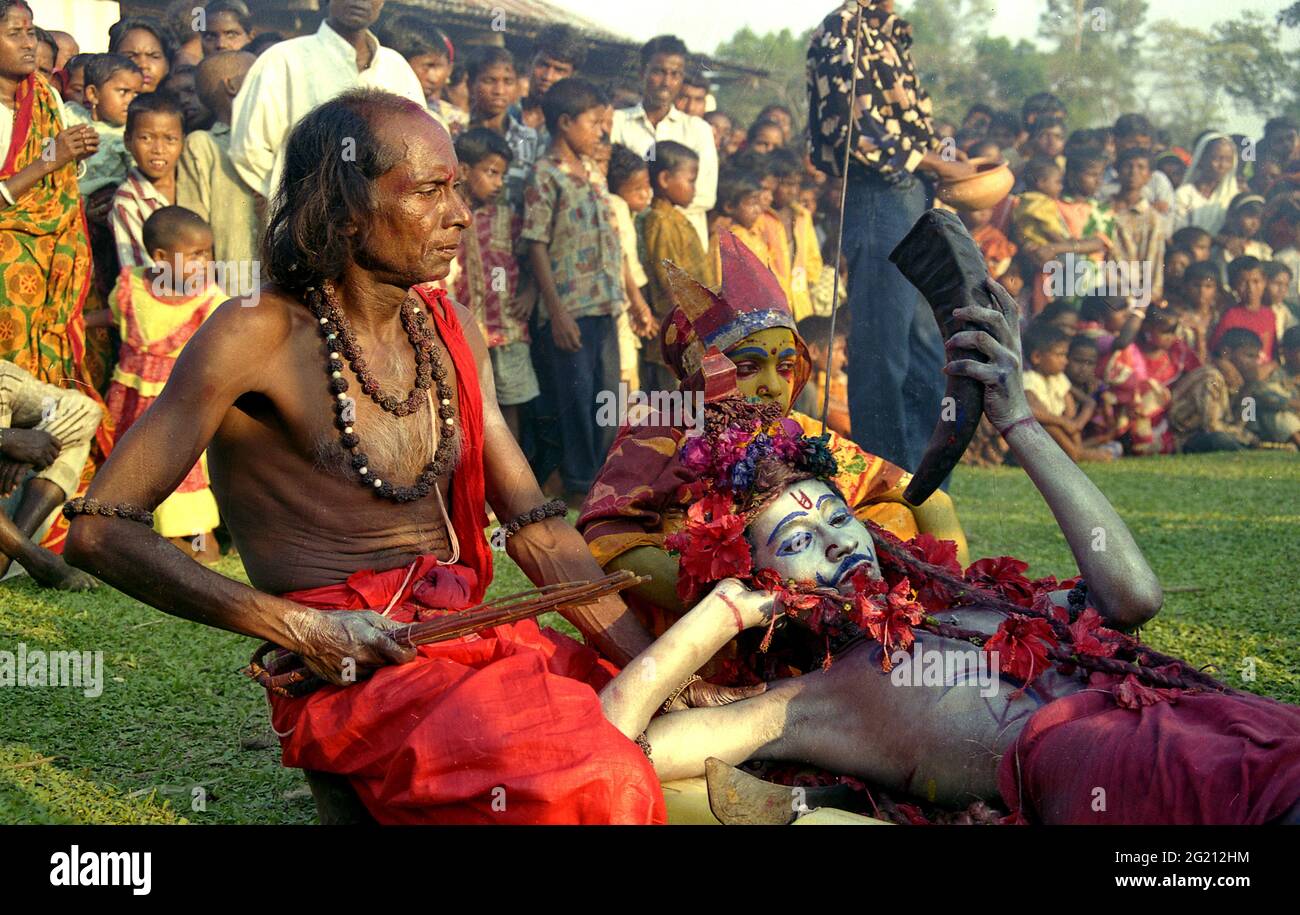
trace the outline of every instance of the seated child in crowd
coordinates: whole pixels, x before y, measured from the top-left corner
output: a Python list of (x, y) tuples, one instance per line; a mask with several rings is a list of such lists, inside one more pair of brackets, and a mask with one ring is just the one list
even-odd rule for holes
[(1188, 253), (1193, 263), (1211, 260), (1213, 245), (1213, 236), (1206, 230), (1197, 226), (1186, 226), (1175, 231), (1170, 238), (1168, 248), (1175, 250), (1180, 250)]
[(618, 319), (618, 343), (621, 381), (632, 391), (640, 389), (640, 363), (641, 338), (632, 326), (631, 313), (635, 311), (643, 315), (642, 332), (652, 334), (657, 330), (657, 324), (640, 290), (650, 282), (638, 253), (638, 239), (635, 217), (650, 208), (653, 197), (648, 162), (631, 149), (616, 143), (611, 149), (607, 180), (629, 280), (627, 287), (629, 307)]
[(1113, 419), (1104, 407), (1103, 395), (1105, 388), (1098, 375), (1100, 351), (1095, 339), (1086, 334), (1080, 333), (1070, 339), (1065, 373), (1071, 384), (1070, 394), (1079, 406), (1079, 416), (1090, 410), (1091, 415), (1084, 426), (1082, 444), (1085, 449), (1095, 448), (1108, 452), (1115, 458), (1122, 456), (1123, 449), (1117, 438)]
[(1104, 461), (1113, 460), (1115, 455), (1108, 451), (1084, 447), (1083, 432), (1093, 415), (1095, 404), (1090, 398), (1079, 403), (1072, 394), (1072, 384), (1066, 373), (1070, 337), (1057, 326), (1047, 322), (1035, 322), (1025, 334), (1024, 349), (1030, 368), (1023, 372), (1024, 390), (1034, 417), (1073, 461), (1091, 460)]
[(1300, 448), (1300, 394), (1296, 384), (1297, 359), (1300, 355), (1300, 326), (1291, 329), (1289, 353), (1285, 334), (1280, 345), (1284, 367), (1259, 364), (1257, 351), (1262, 347), (1256, 335), (1247, 341), (1245, 334), (1250, 332), (1240, 329), (1228, 333), (1239, 334), (1243, 342), (1238, 346), (1239, 360), (1244, 367), (1241, 371), (1243, 383), (1240, 396), (1241, 414), (1247, 430), (1257, 436), (1262, 446), (1277, 445)]
[(1069, 302), (1057, 300), (1048, 304), (1032, 322), (1036, 324), (1051, 324), (1059, 328), (1069, 339), (1079, 332), (1080, 314)]
[(1253, 193), (1240, 193), (1233, 198), (1229, 206), (1222, 230), (1212, 243), (1210, 260), (1219, 265), (1226, 279), (1226, 267), (1235, 257), (1250, 256), (1263, 262), (1271, 259), (1272, 253), (1270, 246), (1259, 238), (1264, 199)]
[(461, 267), (454, 283), (453, 294), (475, 317), (489, 349), (497, 400), (506, 423), (518, 441), (521, 432), (520, 407), (540, 395), (539, 384), (531, 358), (527, 314), (516, 311), (525, 300), (519, 294), (520, 276), (517, 248), (523, 218), (504, 200), (501, 192), (513, 153), (507, 141), (493, 130), (473, 127), (456, 138), (455, 147), (465, 194), (472, 209), (472, 225), (462, 232), (458, 257)]
[(1291, 275), (1291, 285), (1284, 298), (1295, 314), (1300, 317), (1300, 244), (1300, 203), (1290, 199), (1277, 199), (1269, 203), (1262, 234), (1273, 250), (1273, 261), (1285, 265)]
[(1293, 281), (1291, 269), (1284, 263), (1273, 259), (1262, 264), (1266, 280), (1265, 301), (1275, 314), (1275, 329), (1276, 339), (1280, 341), (1287, 329), (1297, 325), (1300, 321), (1287, 300)]
[[(123, 266), (109, 301), (110, 309), (94, 313), (93, 319), (114, 322), (122, 340), (119, 360), (105, 399), (118, 437), (124, 435), (161, 393), (179, 354), (214, 309), (227, 297), (211, 279), (213, 237), (207, 224), (194, 213), (181, 207), (165, 206), (152, 213), (143, 223), (141, 241), (149, 255), (149, 266)], [(219, 521), (217, 506), (209, 487), (205, 455), (201, 457), (172, 494), (154, 509), (154, 528), (161, 535), (202, 561), (214, 561), (219, 555), (213, 532)]]
[(1137, 455), (1172, 453), (1176, 444), (1165, 417), (1171, 398), (1171, 388), (1186, 373), (1201, 366), (1196, 354), (1176, 335), (1177, 319), (1167, 309), (1147, 308), (1135, 341), (1129, 345), (1115, 348), (1105, 362), (1102, 379), (1107, 386), (1102, 399), (1114, 416), (1117, 435), (1124, 443), (1126, 453)]
[(213, 227), (216, 260), (228, 263), (252, 261), (258, 257), (260, 225), (255, 196), (236, 172), (229, 154), (233, 101), (256, 57), (244, 51), (221, 51), (206, 56), (197, 68), (197, 87), (200, 98), (213, 117), (212, 127), (187, 134), (179, 165), (176, 191), (178, 204), (194, 211)]
[(1227, 330), (1234, 328), (1245, 328), (1256, 334), (1262, 343), (1260, 358), (1261, 362), (1269, 362), (1274, 359), (1276, 346), (1276, 317), (1272, 309), (1264, 304), (1267, 285), (1262, 263), (1252, 256), (1245, 255), (1234, 258), (1228, 265), (1229, 284), (1237, 303), (1225, 312), (1216, 327), (1210, 341), (1210, 349), (1215, 351), (1218, 342)]
[(1282, 371), (1275, 374), (1276, 380), (1285, 387), (1290, 398), (1289, 402), (1291, 410), (1300, 413), (1300, 326), (1293, 326), (1287, 330), (1283, 336), (1281, 345), (1282, 361)]
[(1178, 335), (1195, 351), (1202, 362), (1209, 362), (1209, 338), (1224, 311), (1231, 305), (1231, 300), (1221, 285), (1219, 268), (1211, 261), (1192, 263), (1187, 269), (1170, 301), (1171, 307), (1176, 307), (1179, 320)]
[(1127, 308), (1125, 298), (1117, 296), (1091, 295), (1085, 297), (1081, 303), (1076, 334), (1089, 337), (1097, 344), (1099, 357), (1104, 361), (1115, 348), (1123, 348), (1134, 340), (1142, 318), (1141, 314)]
[[(649, 305), (656, 323), (662, 321), (674, 307), (664, 260), (668, 260), (708, 286), (714, 286), (718, 281), (699, 236), (683, 210), (694, 198), (699, 166), (699, 156), (686, 145), (671, 141), (656, 143), (654, 157), (647, 165), (653, 199), (641, 222), (641, 261), (648, 269)], [(649, 345), (641, 350), (641, 380), (647, 390), (674, 390), (677, 386), (676, 379), (665, 364), (659, 346)]]
[(124, 142), (135, 163), (113, 197), (110, 219), (121, 269), (152, 265), (150, 249), (143, 240), (143, 224), (152, 214), (175, 201), (177, 164), (183, 148), (183, 112), (174, 97), (160, 90), (138, 95), (131, 103), (127, 113)]
[(1238, 327), (1227, 330), (1212, 347), (1212, 362), (1190, 372), (1174, 385), (1172, 400), (1168, 412), (1168, 423), (1178, 451), (1185, 453), (1243, 450), (1258, 444), (1258, 435), (1246, 428), (1246, 412), (1242, 397), (1246, 388), (1259, 380), (1261, 369), (1259, 361), (1261, 342), (1256, 334), (1245, 328)]
[[(1091, 290), (1093, 257), (1100, 257), (1111, 245), (1098, 220), (1091, 218), (1093, 206), (1086, 198), (1072, 197), (1068, 203), (1062, 197), (1064, 182), (1062, 172), (1053, 164), (1040, 159), (1031, 161), (1024, 170), (1025, 191), (1013, 216), (1014, 237), (1024, 252), (1037, 267), (1066, 255), (1080, 259), (1073, 270), (1068, 271), (1071, 289), (1067, 289), (1062, 277), (1050, 272), (1039, 273), (1032, 287), (1032, 313), (1036, 314), (1051, 299), (1071, 291), (1082, 295)], [(1076, 168), (1072, 176), (1072, 194), (1084, 190), (1077, 171), (1085, 164), (1083, 158), (1076, 158)], [(1088, 157), (1089, 174), (1099, 178), (1100, 163)]]

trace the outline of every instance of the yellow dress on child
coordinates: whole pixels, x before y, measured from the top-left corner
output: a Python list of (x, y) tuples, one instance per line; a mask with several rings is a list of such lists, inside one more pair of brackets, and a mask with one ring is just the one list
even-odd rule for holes
[[(207, 286), (199, 293), (178, 301), (161, 301), (153, 295), (147, 267), (123, 269), (109, 299), (122, 342), (118, 362), (106, 398), (119, 438), (141, 417), (163, 389), (181, 350), (210, 314), (227, 297), (215, 283)], [(218, 509), (209, 484), (204, 454), (178, 486), (154, 511), (154, 528), (163, 537), (185, 537), (212, 531), (219, 522)]]

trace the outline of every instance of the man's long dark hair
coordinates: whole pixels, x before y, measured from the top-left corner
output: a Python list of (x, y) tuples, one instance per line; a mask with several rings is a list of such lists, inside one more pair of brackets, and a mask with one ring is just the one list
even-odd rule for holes
[(283, 168), (261, 247), (265, 273), (276, 285), (294, 293), (338, 277), (365, 244), (377, 205), (373, 183), (401, 160), (402, 150), (389, 147), (378, 140), (373, 127), (386, 117), (424, 110), (409, 100), (377, 89), (352, 90), (314, 109), (294, 127), (285, 146)]

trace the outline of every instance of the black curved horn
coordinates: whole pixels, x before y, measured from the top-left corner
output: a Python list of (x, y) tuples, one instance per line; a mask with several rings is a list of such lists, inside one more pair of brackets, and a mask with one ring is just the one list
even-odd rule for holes
[[(973, 304), (989, 306), (991, 297), (982, 287), (989, 274), (981, 251), (958, 218), (950, 212), (932, 209), (922, 215), (890, 255), (890, 260), (920, 292), (932, 309), (944, 340), (967, 327), (967, 322), (953, 318), (952, 313), (957, 308)], [(907, 502), (914, 506), (922, 504), (953, 470), (965, 452), (978, 427), (983, 411), (984, 394), (982, 385), (968, 377), (948, 376), (940, 419), (904, 495)], [(986, 361), (982, 353), (961, 349), (961, 356)]]

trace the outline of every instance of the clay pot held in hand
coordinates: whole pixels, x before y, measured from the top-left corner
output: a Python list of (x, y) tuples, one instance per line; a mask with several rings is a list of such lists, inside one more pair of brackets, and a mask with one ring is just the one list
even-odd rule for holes
[(1015, 178), (1006, 162), (1000, 158), (979, 157), (968, 160), (977, 170), (966, 178), (941, 182), (938, 187), (938, 197), (945, 203), (960, 211), (972, 211), (990, 209), (1006, 197), (1013, 187)]

